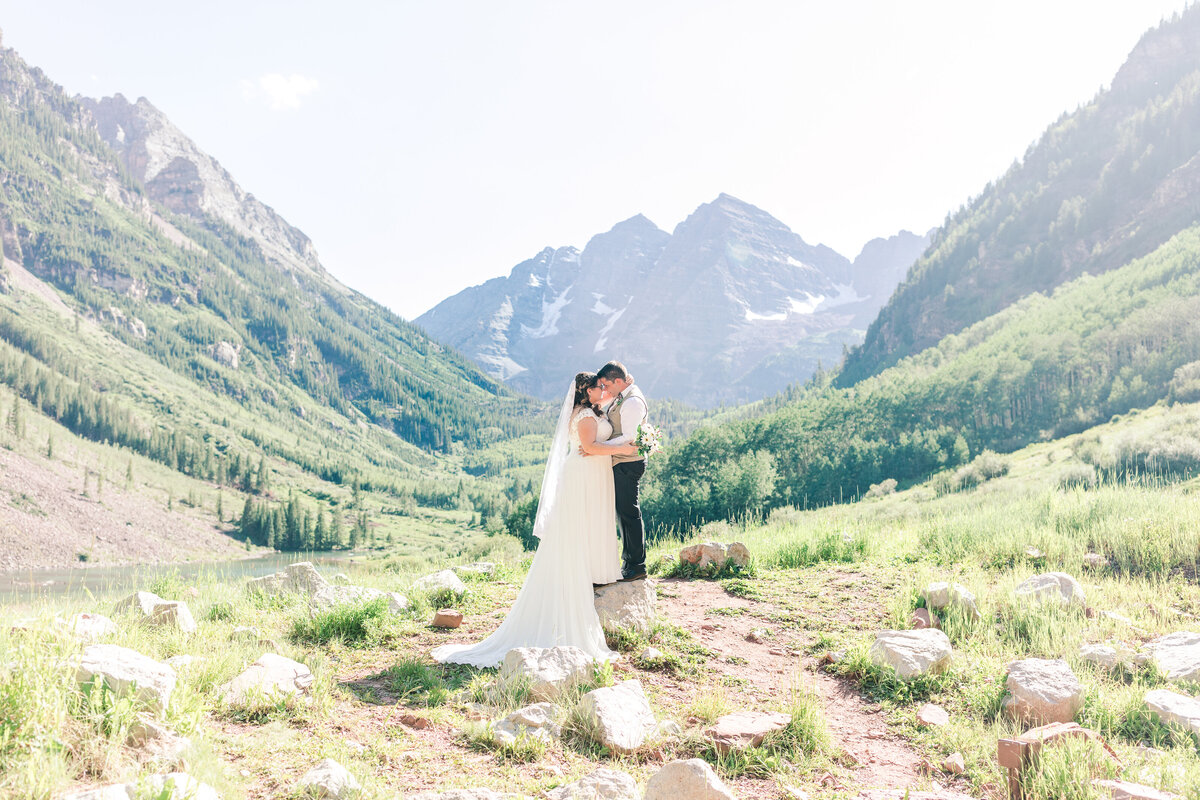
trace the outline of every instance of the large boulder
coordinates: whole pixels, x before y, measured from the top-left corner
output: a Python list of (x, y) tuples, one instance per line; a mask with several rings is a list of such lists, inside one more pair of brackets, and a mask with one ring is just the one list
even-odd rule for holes
[(926, 608), (936, 610), (952, 606), (957, 608), (972, 619), (980, 619), (981, 615), (977, 607), (975, 596), (962, 584), (947, 582), (936, 582), (929, 585), (922, 590), (921, 595), (925, 602)]
[(602, 626), (607, 630), (625, 629), (635, 631), (644, 635), (649, 633), (656, 617), (656, 605), (657, 595), (655, 584), (647, 579), (625, 582), (618, 582), (598, 588), (595, 592), (595, 607)]
[(304, 774), (294, 786), (293, 793), (301, 796), (323, 800), (327, 797), (331, 800), (345, 800), (358, 794), (361, 790), (361, 786), (357, 780), (348, 770), (333, 759), (326, 758)]
[(243, 705), (258, 700), (272, 701), (281, 697), (302, 696), (315, 680), (308, 666), (273, 653), (267, 653), (231, 681), (217, 688), (217, 693), (223, 703), (230, 705)]
[(723, 755), (732, 750), (738, 750), (761, 745), (767, 735), (784, 729), (791, 722), (791, 716), (785, 713), (775, 712), (764, 713), (751, 711), (728, 714), (717, 719), (716, 723), (705, 732), (705, 737), (712, 741), (715, 749)]
[(1200, 699), (1165, 689), (1156, 689), (1146, 692), (1145, 701), (1150, 711), (1157, 715), (1164, 724), (1179, 726), (1200, 736)]
[(388, 610), (394, 614), (399, 614), (408, 608), (409, 602), (403, 595), (395, 592), (385, 592), (374, 588), (348, 585), (328, 585), (318, 588), (309, 598), (309, 609), (314, 614), (327, 611), (339, 606), (370, 602), (382, 597), (387, 599)]
[(499, 680), (502, 685), (513, 685), (527, 681), (532, 699), (539, 701), (553, 700), (559, 693), (591, 678), (594, 671), (594, 660), (581, 649), (573, 646), (561, 646), (550, 648), (516, 648), (508, 652), (500, 669)]
[(673, 760), (665, 765), (648, 780), (643, 800), (735, 800), (734, 795), (723, 783), (709, 764), (701, 759)]
[(1159, 669), (1167, 679), (1173, 682), (1187, 682), (1200, 683), (1200, 633), (1181, 631), (1157, 638), (1147, 643), (1146, 648)]
[(1082, 587), (1076, 579), (1068, 574), (1060, 572), (1053, 572), (1033, 576), (1019, 584), (1014, 591), (1017, 598), (1039, 603), (1051, 602), (1065, 606), (1077, 606), (1081, 608), (1086, 607), (1086, 598)]
[(943, 671), (949, 666), (952, 656), (952, 648), (948, 637), (941, 630), (931, 628), (919, 630), (886, 630), (876, 634), (876, 639), (869, 651), (869, 656), (876, 665), (893, 667), (900, 678), (909, 679), (928, 674), (933, 674)]
[(166, 709), (177, 678), (175, 671), (170, 667), (131, 649), (111, 644), (97, 644), (86, 647), (76, 663), (76, 680), (80, 685), (103, 680), (105, 686), (119, 697), (132, 695), (136, 701), (161, 714)]
[(276, 573), (247, 581), (246, 586), (247, 591), (259, 591), (269, 595), (275, 595), (292, 593), (310, 597), (322, 589), (331, 585), (316, 569), (312, 562), (297, 562)]
[(429, 593), (448, 592), (458, 597), (464, 596), (468, 588), (452, 569), (446, 569), (425, 576), (415, 582), (412, 587), (413, 591)]
[(638, 791), (636, 782), (632, 776), (619, 770), (601, 767), (572, 783), (545, 792), (544, 796), (549, 800), (641, 800), (641, 795)]
[(1083, 688), (1070, 668), (1066, 661), (1031, 658), (1014, 662), (1009, 668), (1006, 684), (1009, 695), (1004, 702), (1005, 711), (1013, 718), (1027, 724), (1042, 725), (1055, 722), (1071, 722), (1082, 707), (1083, 701)]
[(588, 693), (581, 699), (580, 708), (596, 742), (616, 753), (630, 753), (638, 750), (657, 727), (657, 722), (646, 698), (640, 680), (631, 679), (610, 687), (599, 688)]

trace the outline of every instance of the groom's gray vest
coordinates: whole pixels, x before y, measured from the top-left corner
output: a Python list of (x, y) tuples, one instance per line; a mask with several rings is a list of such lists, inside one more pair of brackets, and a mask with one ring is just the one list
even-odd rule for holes
[[(607, 417), (613, 428), (612, 437), (617, 437), (627, 433), (622, 430), (620, 414), (620, 397), (609, 406)], [(648, 402), (635, 384), (626, 396), (625, 401), (633, 397), (639, 398), (648, 415)], [(613, 456), (613, 463), (645, 460), (641, 455), (633, 455), (621, 455)], [(627, 432), (636, 438), (636, 430)], [(644, 422), (646, 417), (642, 417)]]

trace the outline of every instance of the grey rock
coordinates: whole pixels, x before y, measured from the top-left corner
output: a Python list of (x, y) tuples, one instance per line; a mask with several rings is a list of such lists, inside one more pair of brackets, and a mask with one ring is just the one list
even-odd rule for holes
[(1146, 644), (1146, 650), (1161, 671), (1170, 681), (1178, 683), (1185, 682), (1200, 683), (1200, 632), (1180, 631), (1154, 639)]
[(186, 603), (181, 601), (163, 601), (156, 606), (147, 621), (148, 623), (160, 626), (173, 628), (183, 633), (194, 633), (197, 629), (197, 625)]
[(141, 713), (130, 728), (127, 743), (132, 747), (140, 750), (144, 759), (173, 767), (182, 766), (184, 754), (191, 745), (190, 740), (177, 734), (147, 715)]
[(320, 588), (309, 597), (309, 609), (314, 613), (324, 612), (341, 605), (347, 605), (372, 601), (386, 596), (389, 611), (395, 615), (407, 609), (409, 605), (407, 598), (397, 592), (388, 592), (368, 587), (344, 585), (329, 585)]
[(1184, 800), (1181, 795), (1163, 791), (1152, 787), (1123, 780), (1096, 779), (1092, 781), (1092, 786), (1100, 790), (1111, 800)]
[(230, 705), (242, 705), (257, 699), (272, 700), (280, 697), (300, 696), (306, 693), (314, 679), (308, 666), (273, 653), (267, 653), (231, 681), (217, 688), (217, 693), (223, 703)]
[(413, 591), (431, 593), (441, 591), (448, 591), (459, 597), (463, 596), (467, 590), (466, 586), (453, 570), (446, 569), (423, 577), (415, 582), (412, 587)]
[(176, 673), (168, 666), (131, 649), (111, 644), (97, 644), (86, 647), (76, 663), (76, 681), (81, 684), (103, 679), (105, 686), (119, 697), (131, 695), (139, 702), (160, 713), (166, 709), (177, 678)]
[(642, 800), (633, 776), (621, 771), (602, 767), (574, 782), (545, 792), (546, 800)]
[(493, 726), (493, 733), (498, 742), (509, 745), (524, 737), (538, 738), (547, 741), (557, 738), (561, 735), (561, 729), (554, 721), (556, 710), (554, 704), (543, 702), (521, 708), (514, 711)]
[(357, 795), (361, 790), (361, 785), (349, 771), (335, 760), (326, 758), (303, 775), (296, 784), (293, 791), (303, 796), (317, 799), (344, 800)]
[(922, 675), (941, 672), (949, 666), (952, 656), (952, 648), (948, 637), (940, 630), (932, 629), (898, 631), (894, 630), (883, 631), (877, 634), (876, 639), (869, 651), (869, 656), (873, 662), (881, 666), (892, 666), (900, 678), (909, 679)]
[(702, 759), (695, 758), (686, 760), (678, 760), (667, 763), (648, 780), (643, 800), (735, 800), (734, 796), (717, 775), (710, 765)]
[(220, 796), (213, 787), (199, 781), (183, 772), (174, 772), (164, 775), (152, 775), (144, 780), (145, 786), (157, 800), (220, 800)]
[(117, 627), (113, 621), (104, 615), (91, 613), (80, 613), (73, 616), (67, 624), (68, 630), (78, 638), (84, 641), (94, 641), (105, 636), (117, 633)]
[(1041, 603), (1050, 602), (1081, 607), (1086, 606), (1086, 597), (1082, 587), (1075, 578), (1063, 572), (1053, 572), (1033, 576), (1017, 586), (1014, 593), (1019, 598)]
[(513, 793), (502, 792), (487, 788), (470, 788), (468, 789), (456, 789), (444, 791), (429, 791), (408, 795), (404, 800), (528, 800), (527, 796)]
[(531, 697), (539, 701), (553, 700), (562, 692), (590, 678), (594, 670), (594, 661), (580, 648), (568, 646), (551, 648), (516, 648), (508, 652), (500, 669), (499, 680), (503, 686), (516, 682), (528, 683)]
[(221, 341), (210, 347), (210, 353), (213, 359), (223, 365), (236, 370), (239, 366), (239, 355), (238, 348), (231, 343), (226, 341)]
[(927, 608), (935, 610), (952, 606), (957, 608), (972, 618), (980, 619), (981, 615), (978, 609), (975, 596), (963, 585), (951, 582), (935, 582), (923, 589), (921, 593)]
[(639, 680), (631, 679), (610, 687), (600, 688), (587, 693), (580, 702), (580, 708), (595, 741), (613, 752), (622, 753), (631, 753), (641, 748), (656, 727), (657, 723)]
[(1178, 726), (1200, 736), (1200, 699), (1165, 689), (1155, 689), (1147, 692), (1145, 699), (1148, 708), (1166, 724)]
[(783, 730), (792, 721), (789, 714), (777, 712), (760, 712), (748, 711), (728, 714), (718, 718), (713, 726), (706, 730), (704, 734), (713, 744), (718, 753), (725, 754), (733, 750), (739, 750), (761, 745), (767, 735)]
[(453, 566), (453, 571), (460, 576), (467, 575), (475, 575), (489, 577), (495, 574), (496, 564), (489, 562), (474, 562), (469, 564)]
[(149, 618), (159, 604), (166, 602), (164, 599), (153, 593), (144, 591), (137, 591), (119, 601), (114, 607), (114, 613), (120, 614), (132, 611), (135, 615), (145, 618)]
[(606, 630), (613, 631), (623, 629), (635, 631), (644, 635), (650, 633), (657, 614), (657, 593), (653, 581), (643, 579), (635, 581), (612, 583), (595, 590), (595, 609), (602, 625)]
[(1066, 662), (1062, 660), (1024, 659), (1010, 665), (1006, 682), (1009, 695), (1004, 702), (1005, 711), (1015, 719), (1029, 724), (1040, 725), (1056, 722), (1071, 722), (1082, 707), (1083, 701), (1083, 688)]

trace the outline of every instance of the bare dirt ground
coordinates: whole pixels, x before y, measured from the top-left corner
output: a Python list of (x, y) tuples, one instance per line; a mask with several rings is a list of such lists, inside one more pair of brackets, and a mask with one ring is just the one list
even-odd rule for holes
[(135, 485), (132, 491), (124, 490), (123, 475), (108, 475), (98, 491), (96, 472), (90, 474), (86, 496), (83, 491), (84, 470), (63, 456), (49, 460), (44, 453), (28, 453), (0, 448), (0, 573), (32, 569), (77, 567), (82, 565), (173, 562), (199, 558), (235, 558), (246, 554), (237, 542), (206, 523), (189, 516), (177, 497), (174, 510), (166, 510), (166, 497), (152, 498)]
[[(854, 797), (863, 789), (969, 790), (938, 771), (930, 774), (925, 755), (890, 728), (887, 711), (861, 694), (853, 684), (825, 672), (817, 662), (830, 633), (881, 628), (887, 616), (880, 599), (887, 596), (888, 580), (873, 573), (828, 568), (776, 574), (768, 580), (747, 579), (733, 595), (721, 583), (699, 580), (658, 580), (659, 615), (687, 633), (709, 654), (698, 676), (638, 669), (630, 652), (616, 664), (616, 680), (641, 679), (659, 717), (677, 719), (695, 733), (705, 725), (687, 714), (699, 694), (708, 691), (724, 692), (728, 710), (786, 710), (794, 687), (806, 687), (819, 698), (836, 753), (826, 766), (783, 777), (726, 779), (737, 798), (793, 798), (792, 786), (814, 797)], [(338, 667), (334, 709), (309, 721), (278, 722), (263, 726), (215, 720), (222, 759), (236, 760), (247, 754), (248, 797), (275, 797), (311, 759), (312, 746), (302, 742), (335, 742), (363, 755), (383, 796), (468, 785), (539, 795), (540, 790), (572, 780), (602, 765), (627, 770), (643, 783), (662, 763), (680, 755), (655, 751), (631, 758), (595, 761), (570, 746), (552, 747), (535, 760), (516, 762), (472, 747), (462, 730), (462, 715), (451, 707), (427, 708), (408, 704), (390, 691), (383, 671), (403, 657), (428, 661), (429, 650), (441, 643), (477, 640), (497, 627), (501, 612), (471, 614), (456, 632), (421, 628), (394, 650), (358, 651)], [(269, 769), (262, 768), (264, 741), (273, 741)]]

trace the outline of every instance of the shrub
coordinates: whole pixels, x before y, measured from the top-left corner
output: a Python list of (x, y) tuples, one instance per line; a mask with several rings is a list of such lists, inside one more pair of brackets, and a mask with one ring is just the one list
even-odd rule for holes
[(1177, 368), (1172, 379), (1168, 385), (1167, 399), (1170, 404), (1187, 403), (1200, 401), (1200, 361), (1195, 361)]
[(327, 644), (335, 640), (350, 646), (364, 646), (377, 643), (384, 638), (386, 630), (394, 622), (394, 616), (389, 610), (387, 597), (381, 597), (368, 602), (335, 606), (330, 610), (317, 613), (310, 618), (302, 616), (293, 623), (292, 636), (297, 641), (316, 644)]
[(1094, 489), (1098, 482), (1096, 468), (1089, 464), (1078, 463), (1067, 466), (1059, 475), (1058, 480), (1059, 489), (1068, 490), (1079, 488), (1086, 489)]
[(895, 492), (898, 484), (897, 480), (889, 478), (879, 483), (870, 485), (869, 489), (865, 496), (870, 498), (886, 496)]

